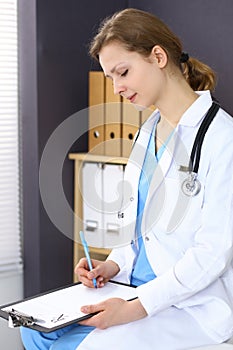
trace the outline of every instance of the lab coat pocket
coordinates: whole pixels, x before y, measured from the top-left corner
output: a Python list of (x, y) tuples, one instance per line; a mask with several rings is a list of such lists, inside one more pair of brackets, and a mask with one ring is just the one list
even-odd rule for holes
[[(204, 185), (202, 182), (200, 191), (194, 196), (189, 196), (185, 194), (182, 190), (182, 185), (185, 178), (183, 177), (178, 180), (171, 178), (166, 179), (166, 188), (167, 202), (171, 203), (169, 209), (170, 213), (167, 217), (166, 233), (168, 234), (188, 231), (192, 232), (196, 232), (201, 225), (202, 219), (202, 211), (204, 199)], [(177, 185), (176, 191), (174, 191), (174, 186)]]
[[(148, 206), (147, 211), (147, 226), (149, 229), (149, 225), (154, 234), (160, 242), (167, 244), (170, 242), (179, 250), (183, 252), (192, 244), (195, 234), (201, 226), (202, 222), (202, 210), (204, 198), (204, 185), (202, 184), (200, 192), (195, 196), (189, 197), (183, 193), (181, 189), (182, 179), (178, 178), (167, 177), (164, 181), (163, 197), (156, 192)], [(153, 218), (156, 211), (160, 210), (157, 218)], [(162, 197), (163, 201), (160, 200)]]

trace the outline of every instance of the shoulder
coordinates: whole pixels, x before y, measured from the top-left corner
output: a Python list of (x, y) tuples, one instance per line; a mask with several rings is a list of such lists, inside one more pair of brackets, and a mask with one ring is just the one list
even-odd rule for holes
[(204, 139), (203, 145), (203, 149), (207, 149), (210, 156), (211, 161), (215, 161), (217, 160), (221, 162), (224, 161), (228, 167), (232, 169), (233, 163), (233, 117), (227, 113), (227, 112), (220, 108), (216, 116), (212, 122), (209, 128)]
[(224, 109), (220, 108), (218, 113), (217, 116), (217, 120), (221, 121), (221, 122), (229, 124), (229, 126), (233, 127), (233, 116), (226, 112)]
[(220, 108), (210, 127), (210, 132), (212, 136), (213, 136), (215, 140), (222, 140), (223, 143), (228, 142), (233, 142), (233, 117), (224, 110)]

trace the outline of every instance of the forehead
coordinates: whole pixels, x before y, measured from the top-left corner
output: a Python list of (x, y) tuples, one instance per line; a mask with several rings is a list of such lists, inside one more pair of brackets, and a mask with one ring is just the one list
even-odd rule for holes
[(123, 45), (117, 42), (113, 42), (108, 44), (102, 48), (99, 54), (99, 61), (106, 75), (107, 74), (112, 73), (115, 68), (119, 65), (124, 64), (129, 64), (139, 60), (143, 60), (143, 57), (138, 53), (134, 51), (130, 51), (126, 49)]

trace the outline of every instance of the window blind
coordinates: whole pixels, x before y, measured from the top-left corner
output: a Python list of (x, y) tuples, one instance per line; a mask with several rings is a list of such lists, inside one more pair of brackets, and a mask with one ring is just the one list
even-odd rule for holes
[(0, 272), (21, 269), (22, 264), (21, 253), (20, 227), (19, 212), (19, 155), (18, 124), (18, 51), (17, 28), (17, 0), (0, 0)]

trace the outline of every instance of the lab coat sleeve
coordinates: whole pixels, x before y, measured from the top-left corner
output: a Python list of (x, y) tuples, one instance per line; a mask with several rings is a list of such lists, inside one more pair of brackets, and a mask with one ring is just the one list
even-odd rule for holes
[(111, 260), (114, 261), (119, 267), (121, 271), (125, 266), (125, 263), (124, 252), (123, 248), (114, 248), (109, 255), (107, 259), (107, 260)]
[(131, 269), (127, 267), (125, 256), (127, 256), (127, 253), (125, 253), (125, 249), (129, 250), (130, 253), (130, 250), (125, 247), (121, 247), (119, 248), (114, 248), (111, 252), (107, 259), (107, 260), (111, 260), (115, 262), (119, 267), (120, 269), (119, 273), (115, 276), (114, 275), (113, 280), (129, 284), (130, 282)]
[[(175, 265), (163, 274), (155, 279), (137, 288), (139, 298), (149, 316), (154, 314), (170, 306), (180, 304), (185, 301), (193, 296), (200, 291), (203, 290), (225, 272), (232, 260), (233, 241), (233, 150), (232, 123), (226, 123), (225, 128), (221, 128), (221, 131), (215, 129), (215, 133), (212, 132), (209, 136), (204, 148), (203, 143), (203, 154), (210, 154), (209, 168), (206, 178), (204, 200), (202, 211), (200, 214), (202, 217), (202, 224), (196, 233), (193, 245), (185, 251), (181, 259), (177, 261)], [(206, 161), (207, 157), (202, 161)]]

